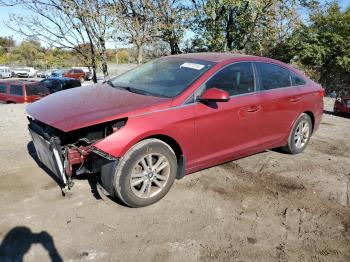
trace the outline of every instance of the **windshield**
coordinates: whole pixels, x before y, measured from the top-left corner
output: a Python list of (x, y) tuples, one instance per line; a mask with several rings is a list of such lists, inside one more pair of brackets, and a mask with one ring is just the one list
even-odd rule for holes
[(168, 58), (158, 59), (145, 64), (123, 74), (110, 80), (108, 83), (115, 87), (124, 88), (130, 91), (143, 94), (164, 97), (174, 97), (178, 95), (182, 92), (201, 75), (214, 65), (214, 63), (195, 59), (178, 58), (172, 57), (174, 58)]

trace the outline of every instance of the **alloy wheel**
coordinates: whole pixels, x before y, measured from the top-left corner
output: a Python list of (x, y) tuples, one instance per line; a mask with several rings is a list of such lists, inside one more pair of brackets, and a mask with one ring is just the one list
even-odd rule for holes
[(168, 181), (170, 174), (170, 164), (168, 159), (164, 155), (157, 153), (151, 153), (142, 157), (135, 165), (132, 171), (130, 178), (130, 185), (133, 193), (137, 196), (141, 198), (150, 198), (155, 196), (160, 193), (165, 186)]

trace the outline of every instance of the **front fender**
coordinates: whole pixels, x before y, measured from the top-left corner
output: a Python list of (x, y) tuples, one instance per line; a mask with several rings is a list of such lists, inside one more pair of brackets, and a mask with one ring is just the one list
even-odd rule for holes
[(146, 114), (132, 117), (129, 117), (126, 125), (117, 131), (94, 145), (97, 148), (115, 157), (120, 158), (134, 145), (138, 142), (148, 137), (163, 135), (171, 138), (177, 142), (181, 148), (183, 153), (187, 158), (191, 159), (193, 155), (190, 144), (194, 143), (194, 117), (193, 106), (185, 106), (175, 107)]

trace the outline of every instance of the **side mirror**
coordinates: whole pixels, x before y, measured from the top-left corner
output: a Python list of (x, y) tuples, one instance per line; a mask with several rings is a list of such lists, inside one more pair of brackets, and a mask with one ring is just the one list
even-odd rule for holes
[(229, 93), (221, 89), (217, 88), (214, 87), (214, 88), (207, 89), (203, 94), (202, 96), (197, 98), (197, 101), (204, 102), (225, 102), (229, 101), (230, 98)]

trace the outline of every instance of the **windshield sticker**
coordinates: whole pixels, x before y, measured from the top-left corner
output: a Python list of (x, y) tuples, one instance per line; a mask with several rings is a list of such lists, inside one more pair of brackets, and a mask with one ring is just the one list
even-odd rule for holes
[(198, 70), (202, 70), (200, 69), (204, 68), (204, 65), (194, 63), (190, 63), (186, 62), (184, 63), (179, 67), (182, 68), (188, 68)]

